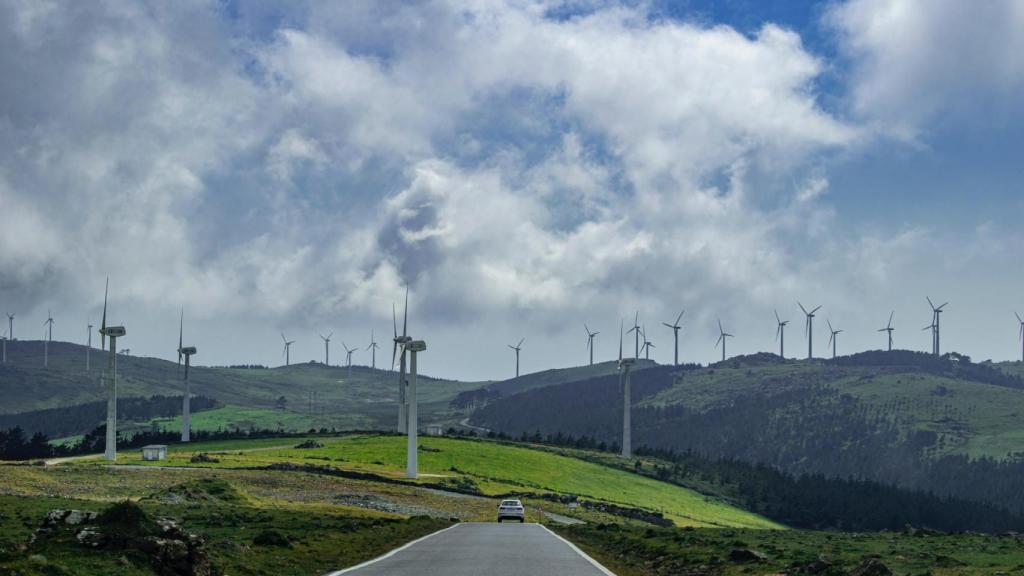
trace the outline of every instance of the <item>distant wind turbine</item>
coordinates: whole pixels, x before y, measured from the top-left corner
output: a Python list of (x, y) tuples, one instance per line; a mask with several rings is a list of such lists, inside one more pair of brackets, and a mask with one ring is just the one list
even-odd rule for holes
[(290, 365), (290, 346), (295, 342), (294, 340), (290, 341), (286, 339), (285, 335), (281, 331), (281, 337), (284, 344), (283, 349), (283, 356), (285, 356), (286, 362), (286, 367)]
[(593, 365), (593, 343), (594, 339), (600, 332), (591, 332), (586, 324), (584, 324), (588, 339), (587, 342), (587, 349), (589, 352), (589, 365)]
[(800, 302), (797, 303), (806, 316), (805, 332), (808, 342), (808, 360), (813, 359), (813, 319), (816, 313), (821, 307), (820, 305), (814, 308), (809, 312), (804, 308)]
[(184, 370), (183, 381), (184, 387), (182, 405), (182, 417), (181, 442), (190, 442), (190, 419), (191, 415), (190, 406), (191, 395), (190, 382), (190, 357), (198, 352), (195, 346), (183, 347), (183, 308), (182, 308), (180, 320), (179, 332), (178, 358), (179, 366), (184, 356)]
[(788, 320), (784, 321), (781, 320), (776, 310), (774, 310), (777, 321), (777, 326), (776, 341), (778, 341), (780, 345), (780, 349), (779, 356), (784, 359), (784, 328), (789, 322)]
[(830, 331), (830, 335), (829, 344), (832, 348), (832, 358), (836, 359), (837, 335), (843, 332), (843, 330), (834, 330), (829, 320), (826, 320)]
[(515, 377), (519, 378), (519, 360), (522, 343), (524, 342), (525, 338), (522, 338), (517, 345), (509, 345), (507, 346), (515, 352)]
[(634, 324), (632, 328), (626, 332), (627, 335), (633, 332), (635, 339), (635, 354), (634, 358), (639, 358), (640, 350), (640, 326), (638, 320), (638, 310), (635, 317)]
[(398, 385), (398, 402), (399, 406), (398, 421), (398, 432), (405, 434), (409, 432), (407, 424), (409, 408), (406, 393), (408, 385), (406, 381), (406, 346), (411, 340), (407, 333), (408, 307), (408, 299), (409, 289), (406, 285), (405, 300), (405, 306), (403, 314), (403, 330), (400, 337), (397, 331), (397, 319), (393, 303), (393, 325), (394, 329), (392, 367), (394, 369), (397, 351), (401, 348), (401, 353), (398, 357), (400, 367)]
[(325, 358), (324, 365), (329, 367), (329, 348), (330, 340), (333, 335), (333, 331), (325, 337), (321, 334), (319, 335), (325, 344)]
[(620, 334), (618, 367), (620, 372), (620, 388), (623, 393), (623, 424), (621, 457), (626, 459), (631, 458), (631, 385), (630, 369), (636, 360), (629, 358), (623, 358), (623, 322), (620, 320)]
[(90, 320), (87, 324), (87, 338), (86, 361), (86, 371), (90, 371), (90, 364), (91, 342), (91, 331), (93, 327)]
[(720, 331), (720, 336), (715, 346), (717, 348), (720, 342), (722, 349), (722, 361), (724, 362), (726, 359), (726, 339), (729, 337), (734, 337), (734, 335), (725, 332), (720, 320), (719, 318), (718, 323)]
[(9, 326), (7, 334), (8, 334), (8, 339), (14, 340), (13, 335), (13, 320), (16, 314), (10, 313), (6, 313), (9, 321)]
[(358, 350), (358, 348), (348, 348), (344, 341), (342, 341), (343, 347), (346, 351), (346, 355), (347, 377), (351, 379), (352, 357), (352, 353)]
[(367, 350), (371, 351), (371, 368), (375, 370), (375, 358), (376, 350), (380, 348), (378, 344), (376, 343), (373, 330), (371, 330), (371, 341), (367, 349)]
[(645, 327), (641, 329), (641, 334), (643, 341), (643, 343), (641, 347), (641, 351), (645, 353), (645, 359), (649, 360), (650, 349), (656, 347), (653, 343), (646, 338), (646, 332)]
[(891, 352), (892, 351), (893, 339), (892, 333), (894, 329), (892, 325), (893, 315), (894, 317), (894, 311), (892, 311), (888, 322), (886, 327), (878, 330), (878, 332), (887, 332), (888, 340), (888, 351)]
[(48, 332), (44, 341), (44, 367), (48, 367), (48, 346), (52, 339), (52, 329), (54, 321), (51, 313), (48, 308), (48, 319), (42, 324), (48, 328)]
[(1019, 314), (1015, 311), (1015, 315), (1020, 325), (1019, 339), (1022, 344), (1022, 362), (1024, 362), (1024, 321)]
[(925, 297), (933, 312), (933, 320), (932, 324), (933, 336), (933, 353), (937, 356), (941, 355), (940, 324), (940, 316), (948, 302), (942, 304), (937, 307), (933, 304), (929, 297)]
[(685, 309), (680, 312), (675, 321), (671, 323), (663, 322), (662, 324), (673, 331), (674, 339), (674, 366), (679, 366), (679, 354), (678, 341), (679, 331), (681, 327), (679, 323), (685, 312)]

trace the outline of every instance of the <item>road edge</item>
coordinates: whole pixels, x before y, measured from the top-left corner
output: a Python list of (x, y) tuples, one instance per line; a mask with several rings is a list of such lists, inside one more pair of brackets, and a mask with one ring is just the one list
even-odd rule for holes
[(416, 544), (447, 531), (455, 528), (461, 525), (461, 523), (457, 523), (450, 526), (422, 536), (399, 547), (391, 550), (384, 554), (353, 566), (336, 571), (328, 573), (324, 576), (339, 576), (365, 567), (386, 559)]
[(616, 576), (615, 574), (598, 562), (584, 552), (574, 544), (548, 528), (542, 524), (537, 524), (550, 534), (565, 544), (571, 549), (586, 560), (592, 565), (606, 576)]

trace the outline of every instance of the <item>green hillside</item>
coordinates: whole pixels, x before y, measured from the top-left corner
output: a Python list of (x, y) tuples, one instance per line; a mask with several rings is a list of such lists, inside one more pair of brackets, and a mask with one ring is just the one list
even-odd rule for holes
[[(397, 376), (394, 372), (353, 365), (350, 378), (348, 368), (309, 363), (264, 369), (192, 367), (192, 392), (217, 399), (228, 407), (214, 413), (196, 414), (196, 429), (252, 426), (304, 430), (314, 427), (335, 427), (341, 429), (387, 429), (394, 425), (397, 415)], [(8, 344), (8, 364), (0, 368), (0, 393), (4, 398), (0, 413), (12, 413), (71, 405), (104, 399), (99, 377), (107, 355), (97, 350), (92, 351), (92, 371), (85, 372), (85, 347), (57, 341), (50, 344), (49, 367), (43, 368), (43, 347), (40, 341), (16, 341)], [(120, 355), (118, 359), (118, 388), (120, 397), (181, 394), (181, 374), (178, 364), (159, 359)], [(456, 421), (449, 408), (450, 401), (460, 392), (476, 388), (481, 384), (439, 380), (421, 375), (418, 390), (421, 420), (425, 423), (451, 424)], [(277, 409), (277, 399), (283, 396), (286, 402), (284, 411)], [(315, 407), (309, 403), (313, 392), (317, 395)]]

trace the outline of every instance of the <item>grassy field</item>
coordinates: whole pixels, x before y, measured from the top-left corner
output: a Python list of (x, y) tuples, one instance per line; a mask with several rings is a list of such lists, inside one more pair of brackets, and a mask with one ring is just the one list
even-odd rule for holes
[[(620, 576), (674, 576), (682, 574), (710, 574), (726, 576), (800, 574), (846, 575), (865, 562), (880, 562), (897, 575), (933, 576), (1004, 575), (1024, 573), (1024, 540), (1014, 535), (994, 536), (970, 534), (873, 533), (843, 533), (788, 531), (637, 528), (614, 525), (589, 525), (554, 528)], [(761, 561), (742, 561), (733, 553), (739, 550), (756, 552), (763, 555)]]
[[(482, 441), (429, 437), (421, 439), (419, 461), (422, 483), (441, 483), (478, 490), (481, 495), (490, 496), (511, 493), (524, 493), (574, 495), (591, 500), (657, 512), (681, 526), (718, 526), (760, 528), (780, 528), (776, 523), (738, 509), (724, 502), (686, 489), (621, 470), (549, 451)], [(335, 438), (319, 438), (323, 448), (302, 449), (290, 447), (274, 447), (272, 441), (265, 441), (258, 446), (243, 441), (171, 446), (168, 460), (161, 465), (230, 468), (267, 466), (276, 463), (313, 464), (346, 470), (372, 473), (391, 478), (401, 478), (404, 474), (405, 438), (396, 436), (358, 435)], [(152, 465), (143, 461), (138, 453), (127, 453), (119, 459), (119, 464)], [(194, 463), (191, 456), (201, 452), (215, 453), (216, 463)]]

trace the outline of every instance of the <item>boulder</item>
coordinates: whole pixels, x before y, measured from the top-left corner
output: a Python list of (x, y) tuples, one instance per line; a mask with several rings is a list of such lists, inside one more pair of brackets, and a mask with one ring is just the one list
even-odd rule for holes
[(729, 560), (734, 563), (759, 563), (766, 562), (768, 559), (767, 555), (756, 550), (744, 548), (738, 548), (730, 551), (729, 556)]
[(890, 576), (893, 574), (890, 568), (878, 559), (870, 558), (863, 561), (849, 573), (849, 576)]

